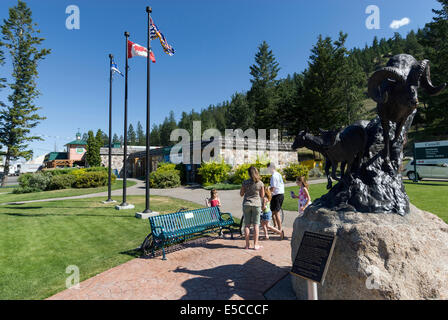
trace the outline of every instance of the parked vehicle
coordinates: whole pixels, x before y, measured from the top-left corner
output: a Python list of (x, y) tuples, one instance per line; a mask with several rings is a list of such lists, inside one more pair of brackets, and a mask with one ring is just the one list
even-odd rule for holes
[[(442, 178), (448, 179), (448, 158), (445, 164), (445, 162), (437, 164), (417, 164), (417, 179), (420, 180), (424, 178)], [(403, 172), (403, 176), (407, 176), (411, 180), (415, 180), (415, 175), (414, 160), (411, 160), (405, 167)]]

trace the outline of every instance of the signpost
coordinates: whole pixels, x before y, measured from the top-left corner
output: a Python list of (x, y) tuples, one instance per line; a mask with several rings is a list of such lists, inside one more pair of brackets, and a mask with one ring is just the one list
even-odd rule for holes
[(433, 142), (423, 142), (414, 144), (415, 150), (415, 159), (417, 160), (417, 164), (441, 164), (446, 162), (448, 158), (448, 141), (435, 141)]
[(303, 237), (291, 271), (292, 274), (303, 278), (307, 280), (308, 292), (308, 300), (317, 300), (317, 283), (323, 285), (334, 248), (337, 237), (333, 235), (323, 234), (306, 231), (305, 232)]
[(414, 143), (414, 169), (415, 175), (414, 182), (418, 182), (417, 165), (440, 165), (448, 162), (448, 141), (434, 141), (432, 142), (426, 142)]

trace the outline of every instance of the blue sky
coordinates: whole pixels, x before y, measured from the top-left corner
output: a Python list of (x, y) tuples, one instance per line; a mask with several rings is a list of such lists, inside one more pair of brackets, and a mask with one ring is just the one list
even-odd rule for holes
[[(113, 53), (120, 68), (124, 72), (125, 48), (124, 31), (130, 31), (130, 40), (146, 46), (146, 5), (153, 7), (152, 17), (176, 52), (172, 57), (165, 54), (158, 42), (151, 42), (158, 63), (151, 65), (151, 123), (161, 123), (172, 109), (178, 121), (182, 111), (198, 110), (228, 99), (234, 93), (248, 90), (250, 86), (249, 65), (253, 64), (258, 45), (265, 39), (270, 45), (281, 67), (279, 77), (304, 70), (307, 66), (311, 47), (315, 44), (319, 34), (336, 38), (340, 30), (348, 33), (347, 47), (363, 47), (371, 43), (374, 37), (391, 37), (395, 31), (405, 35), (410, 31), (423, 26), (434, 17), (430, 9), (439, 7), (437, 0), (318, 0), (314, 1), (296, 0), (154, 0), (150, 1), (136, 0), (27, 0), (27, 4), (32, 8), (34, 21), (38, 23), (42, 36), (46, 39), (44, 46), (52, 49), (52, 53), (39, 66), (38, 88), (42, 94), (36, 102), (42, 107), (41, 114), (47, 117), (32, 133), (49, 136), (43, 141), (30, 144), (36, 157), (54, 150), (55, 142), (59, 150), (72, 139), (79, 128), (81, 132), (99, 128), (108, 133), (108, 84), (109, 67), (108, 54)], [(137, 57), (130, 60), (129, 85), (129, 122), (136, 125), (139, 120), (145, 127), (146, 93), (146, 62), (144, 58)], [(113, 131), (120, 135), (123, 131), (124, 80), (117, 75), (113, 85), (114, 94), (113, 107)], [(380, 9), (380, 30), (368, 30), (364, 24), (368, 16), (365, 12), (367, 5), (377, 5)], [(80, 10), (80, 30), (69, 30), (65, 27), (66, 9), (70, 5), (77, 5)], [(16, 4), (17, 0), (0, 0), (0, 20), (7, 18), (8, 8)], [(405, 17), (409, 18), (411, 23), (395, 30), (388, 27), (393, 20), (399, 20)], [(11, 74), (8, 60), (7, 66), (0, 67), (2, 76)], [(6, 101), (7, 89), (0, 92), (0, 99)]]

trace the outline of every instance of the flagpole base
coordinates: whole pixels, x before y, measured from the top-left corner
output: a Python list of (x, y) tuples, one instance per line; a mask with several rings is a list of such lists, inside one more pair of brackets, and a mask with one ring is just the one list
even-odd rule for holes
[(116, 203), (117, 201), (110, 199), (106, 200), (101, 202), (104, 204), (107, 204)]
[(141, 219), (149, 219), (147, 218), (157, 216), (161, 213), (153, 211), (152, 211), (149, 213), (141, 212), (137, 212), (135, 215), (136, 218)]
[(116, 208), (114, 209), (119, 210), (123, 210), (134, 209), (135, 207), (134, 205), (126, 203), (123, 203), (114, 207)]

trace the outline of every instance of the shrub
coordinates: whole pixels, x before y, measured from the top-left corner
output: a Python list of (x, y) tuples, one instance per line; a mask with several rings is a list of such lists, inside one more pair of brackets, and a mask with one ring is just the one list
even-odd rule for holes
[[(94, 188), (107, 185), (108, 181), (108, 173), (105, 171), (95, 171), (91, 172), (81, 171), (84, 169), (80, 169), (81, 172), (72, 172), (75, 177), (75, 181), (73, 185), (76, 188)], [(116, 179), (115, 175), (112, 175), (112, 184)]]
[(316, 167), (316, 168), (311, 169), (309, 172), (309, 176), (312, 177), (322, 177), (323, 175), (323, 173), (319, 170), (320, 169)]
[(250, 164), (242, 164), (238, 166), (237, 166), (234, 171), (232, 175), (230, 177), (230, 181), (234, 184), (242, 184), (243, 181), (249, 179), (248, 168), (252, 165)]
[(160, 171), (158, 172), (165, 171), (169, 171), (178, 170), (176, 164), (164, 162), (160, 162), (162, 163), (159, 163), (156, 171)]
[(150, 187), (153, 188), (171, 188), (179, 186), (181, 185), (180, 176), (177, 170), (157, 170), (150, 173)]
[(37, 172), (39, 173), (32, 174), (30, 178), (28, 180), (28, 186), (29, 188), (41, 191), (47, 190), (47, 188), (50, 182), (51, 178), (47, 175), (43, 174), (45, 173)]
[(108, 168), (106, 167), (90, 167), (88, 168), (82, 169), (86, 171), (84, 172), (104, 172), (108, 173)]
[(17, 188), (12, 191), (13, 194), (22, 194), (26, 193), (41, 192), (42, 190), (34, 188), (28, 187), (28, 186), (26, 187), (21, 187)]
[(256, 163), (242, 164), (238, 166), (237, 166), (233, 173), (230, 177), (230, 181), (235, 184), (242, 184), (243, 181), (249, 179), (248, 169), (252, 166), (256, 167), (260, 174), (261, 179), (264, 184), (270, 184), (270, 181), (271, 175), (264, 175), (260, 173), (262, 173), (262, 169), (267, 168), (267, 166), (269, 162), (268, 160), (264, 161), (263, 161), (258, 158), (257, 158), (255, 162)]
[(293, 163), (294, 164), (290, 164), (282, 170), (282, 174), (285, 176), (286, 180), (290, 180), (291, 181), (296, 179), (297, 177), (304, 176), (308, 178), (309, 169), (301, 164)]
[(223, 159), (221, 162), (217, 162), (213, 161), (204, 163), (202, 163), (200, 168), (198, 169), (198, 173), (201, 177), (202, 183), (205, 186), (223, 182), (228, 179), (228, 175), (231, 169), (230, 165), (226, 164)]
[(63, 169), (46, 169), (42, 170), (42, 174), (43, 173), (49, 176), (64, 175), (68, 174), (73, 171), (79, 169), (73, 168), (65, 168)]
[(52, 177), (48, 187), (49, 190), (57, 190), (71, 188), (74, 184), (76, 180), (76, 176), (68, 174), (64, 174), (62, 175), (55, 175)]
[(33, 174), (31, 173), (26, 173), (21, 175), (20, 175), (18, 179), (19, 185), (22, 188), (28, 188), (29, 186), (29, 181), (30, 179)]

